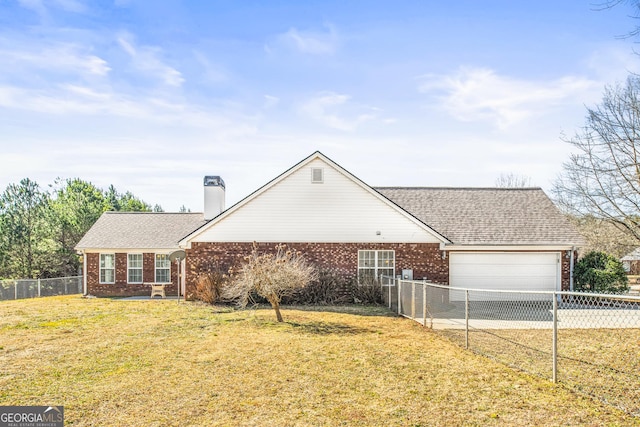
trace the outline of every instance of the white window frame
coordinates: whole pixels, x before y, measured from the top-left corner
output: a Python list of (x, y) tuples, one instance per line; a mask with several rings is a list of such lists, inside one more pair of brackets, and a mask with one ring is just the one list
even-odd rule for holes
[[(375, 280), (378, 280), (380, 275), (383, 270), (391, 270), (391, 276), (395, 276), (395, 250), (358, 250), (358, 280), (364, 276), (363, 272), (373, 270)], [(373, 265), (362, 265), (365, 264), (370, 264), (373, 263)], [(387, 256), (391, 254), (391, 259)], [(389, 265), (389, 260), (392, 263)], [(368, 259), (365, 259), (365, 255)]]
[[(158, 253), (154, 255), (154, 279), (156, 283), (172, 283), (171, 276), (171, 262), (169, 259), (169, 254)], [(168, 270), (168, 276), (167, 274), (168, 280), (166, 281), (162, 281), (158, 280), (158, 270)], [(167, 266), (165, 267), (158, 267), (158, 256), (162, 256), (166, 258)]]
[(324, 181), (324, 168), (316, 167), (312, 167), (311, 170), (311, 182), (317, 184), (322, 184)]
[[(134, 284), (139, 284), (143, 283), (144, 279), (144, 257), (142, 253), (127, 253), (127, 283)], [(131, 256), (140, 256), (140, 265), (132, 267), (131, 262)], [(139, 271), (140, 277), (139, 281), (135, 280), (131, 280), (131, 271)]]
[[(99, 284), (115, 284), (115, 253), (99, 253)], [(107, 282), (106, 277), (106, 272), (110, 270), (111, 272), (111, 276), (112, 280)], [(106, 266), (106, 256), (110, 256), (112, 261), (110, 266)]]

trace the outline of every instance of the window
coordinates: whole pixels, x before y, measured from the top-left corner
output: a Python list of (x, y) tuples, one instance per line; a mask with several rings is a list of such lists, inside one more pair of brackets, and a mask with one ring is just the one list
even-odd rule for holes
[(394, 277), (395, 273), (395, 254), (393, 250), (358, 250), (358, 277), (359, 281), (370, 281), (377, 280), (382, 275)]
[(311, 168), (311, 182), (314, 183), (323, 183), (323, 168)]
[(100, 283), (106, 283), (110, 284), (115, 283), (115, 254), (100, 254), (100, 268), (99, 266), (100, 274)]
[(127, 283), (143, 283), (143, 254), (128, 254), (128, 276)]
[(169, 255), (165, 254), (155, 254), (155, 283), (170, 283), (171, 279), (170, 262)]

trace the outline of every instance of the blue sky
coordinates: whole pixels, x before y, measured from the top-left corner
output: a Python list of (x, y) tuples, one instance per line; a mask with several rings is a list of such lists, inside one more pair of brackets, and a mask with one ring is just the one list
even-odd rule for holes
[(501, 173), (529, 176), (533, 184), (549, 190), (571, 150), (560, 138), (562, 134), (572, 135), (584, 124), (585, 108), (599, 102), (605, 85), (614, 85), (640, 69), (640, 58), (633, 53), (634, 40), (616, 38), (634, 28), (633, 11), (627, 4), (601, 11), (590, 1), (392, 1), (166, 1), (0, 0), (0, 189), (27, 176), (44, 186), (59, 178), (81, 177), (105, 189), (111, 183), (171, 212), (183, 205), (201, 212), (203, 175), (222, 175), (227, 187), (227, 204), (233, 204), (317, 149), (372, 186), (493, 186)]

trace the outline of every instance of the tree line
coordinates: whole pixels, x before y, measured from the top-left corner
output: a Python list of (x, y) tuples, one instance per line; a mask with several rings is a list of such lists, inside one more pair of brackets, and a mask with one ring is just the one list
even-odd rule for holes
[(63, 180), (58, 178), (48, 189), (44, 189), (31, 179), (25, 178), (18, 183), (8, 185), (0, 197), (0, 279), (17, 278), (42, 278), (71, 276), (79, 274), (80, 260), (73, 248), (104, 211), (163, 211), (159, 204), (152, 207), (129, 192), (119, 193), (112, 184), (107, 190), (100, 189), (91, 183), (77, 178)]

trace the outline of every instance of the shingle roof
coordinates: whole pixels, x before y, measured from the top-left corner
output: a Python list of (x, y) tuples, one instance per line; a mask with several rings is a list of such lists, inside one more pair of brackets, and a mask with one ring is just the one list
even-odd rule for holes
[(381, 187), (375, 189), (395, 203), (449, 239), (455, 244), (499, 245), (504, 244), (530, 245), (559, 244), (582, 245), (585, 241), (540, 188), (517, 188), (513, 189), (493, 188), (425, 188)]
[[(374, 189), (455, 244), (471, 245), (582, 245), (585, 241), (540, 188), (521, 188), (513, 189), (491, 188), (436, 188), (414, 187), (378, 187)], [(170, 249), (177, 248), (180, 240), (206, 223), (202, 213), (165, 213), (105, 212), (85, 235), (76, 246), (76, 250), (97, 249), (134, 249), (141, 248)]]
[(177, 248), (179, 240), (206, 222), (202, 213), (176, 213), (122, 212), (105, 212), (85, 235), (76, 246), (76, 250), (117, 248), (136, 249), (136, 248), (163, 249)]
[(635, 261), (640, 259), (640, 248), (637, 248), (620, 259), (623, 261)]

